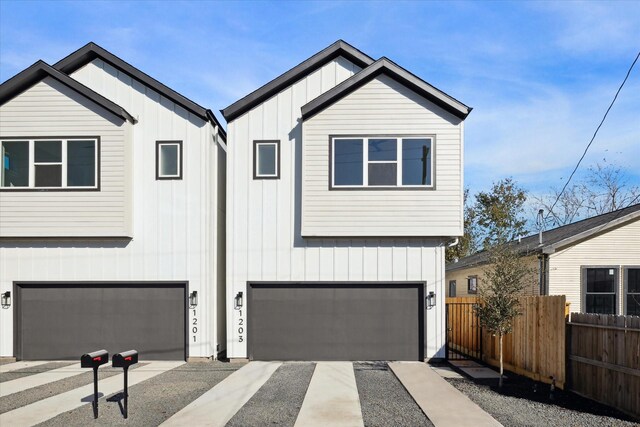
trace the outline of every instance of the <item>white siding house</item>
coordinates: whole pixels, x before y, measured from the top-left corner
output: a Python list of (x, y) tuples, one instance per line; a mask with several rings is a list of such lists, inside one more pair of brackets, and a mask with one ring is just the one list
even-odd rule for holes
[[(105, 347), (112, 353), (136, 347), (143, 359), (184, 359), (188, 357), (214, 357), (225, 348), (224, 303), (225, 248), (224, 250), (226, 135), (213, 114), (91, 42), (51, 67), (40, 62), (0, 85), (0, 140), (3, 144), (3, 182), (0, 191), (0, 293), (11, 292), (11, 304), (0, 311), (0, 355), (25, 359), (78, 358), (82, 353)], [(97, 183), (90, 188), (70, 188), (77, 162), (69, 150), (74, 139), (98, 140), (97, 153), (89, 167), (96, 169)], [(20, 170), (19, 141), (25, 142), (24, 151), (30, 158)], [(56, 181), (61, 171), (54, 168), (61, 157), (62, 185)], [(62, 154), (57, 152), (61, 140)]]
[[(340, 40), (222, 111), (228, 122), (227, 261), (227, 351), (230, 358), (271, 359), (416, 359), (444, 357), (444, 253), (446, 244), (462, 233), (462, 175), (463, 121), (470, 109), (385, 59), (376, 61)], [(356, 140), (356, 175), (366, 174), (363, 159), (367, 138), (393, 139), (395, 168), (401, 168), (402, 138), (416, 138), (429, 145), (427, 173), (430, 178), (414, 187), (399, 188), (403, 175), (395, 169), (398, 178), (391, 186), (374, 188), (374, 172), (367, 173), (369, 187), (334, 189), (332, 147), (343, 139)]]

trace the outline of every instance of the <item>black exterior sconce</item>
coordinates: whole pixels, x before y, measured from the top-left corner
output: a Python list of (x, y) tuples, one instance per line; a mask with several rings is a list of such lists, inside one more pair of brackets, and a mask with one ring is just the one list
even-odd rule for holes
[(198, 305), (198, 292), (196, 291), (192, 291), (189, 296), (189, 302), (191, 307), (194, 307)]
[(1, 307), (5, 309), (10, 307), (11, 305), (11, 292), (9, 291), (5, 291), (0, 297), (0, 303)]
[(425, 299), (425, 304), (427, 309), (431, 309), (431, 308), (435, 307), (436, 303), (436, 295), (434, 291), (429, 291), (428, 294)]
[(234, 299), (234, 308), (237, 309), (241, 309), (243, 306), (243, 292), (241, 291), (239, 292), (238, 292)]

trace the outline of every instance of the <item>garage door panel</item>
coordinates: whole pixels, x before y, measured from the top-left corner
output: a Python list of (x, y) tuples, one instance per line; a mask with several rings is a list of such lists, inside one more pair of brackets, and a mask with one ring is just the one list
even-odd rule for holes
[(19, 289), (20, 301), (18, 328), (18, 340), (17, 357), (28, 360), (49, 359), (76, 359), (83, 353), (102, 348), (107, 349), (111, 354), (134, 348), (140, 352), (141, 359), (156, 360), (182, 360), (185, 356), (185, 308), (184, 285), (162, 286), (125, 284), (110, 286), (84, 286), (54, 284), (50, 285), (25, 285)]
[(249, 325), (248, 334), (250, 358), (258, 360), (420, 360), (422, 356), (422, 285), (405, 286), (399, 285), (320, 285), (304, 284), (300, 285), (252, 284), (248, 303)]

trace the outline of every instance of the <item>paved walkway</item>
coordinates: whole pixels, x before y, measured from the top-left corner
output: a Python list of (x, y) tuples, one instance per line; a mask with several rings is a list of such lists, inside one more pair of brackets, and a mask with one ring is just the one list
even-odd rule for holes
[(352, 362), (319, 362), (317, 364), (295, 424), (296, 427), (321, 427), (325, 426), (346, 427), (363, 427), (364, 425), (357, 386)]
[(9, 363), (0, 365), (0, 373), (4, 373), (14, 371), (20, 369), (30, 368), (33, 367), (45, 364), (50, 363), (49, 361), (21, 361), (17, 362)]
[(492, 369), (470, 360), (460, 360), (458, 361), (451, 361), (450, 363), (455, 366), (462, 371), (473, 378), (481, 379), (494, 378), (496, 379), (500, 377), (499, 373)]
[[(64, 412), (69, 411), (93, 401), (93, 382), (91, 384), (60, 394), (36, 402), (5, 413), (0, 414), (0, 426), (29, 426), (38, 424)], [(150, 362), (146, 365), (140, 367), (129, 372), (128, 385), (132, 386), (181, 365), (186, 362)], [(123, 373), (103, 380), (99, 382), (99, 392), (103, 397), (122, 390), (123, 384)]]
[(463, 394), (448, 383), (425, 363), (419, 362), (390, 362), (389, 366), (416, 402), (436, 427), (489, 427), (502, 426), (498, 422)]
[(81, 368), (79, 363), (71, 365), (20, 378), (0, 383), (0, 397), (3, 397), (32, 388), (37, 387), (49, 383), (57, 381), (87, 372), (87, 369)]
[(281, 364), (280, 362), (251, 362), (235, 372), (163, 423), (162, 426), (224, 426), (249, 400), (271, 376)]

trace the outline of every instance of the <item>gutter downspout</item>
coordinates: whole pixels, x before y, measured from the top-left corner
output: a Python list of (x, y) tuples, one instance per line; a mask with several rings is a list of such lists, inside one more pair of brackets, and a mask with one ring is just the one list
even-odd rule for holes
[(458, 245), (459, 243), (459, 238), (456, 237), (453, 241), (447, 244), (447, 247), (450, 248)]

